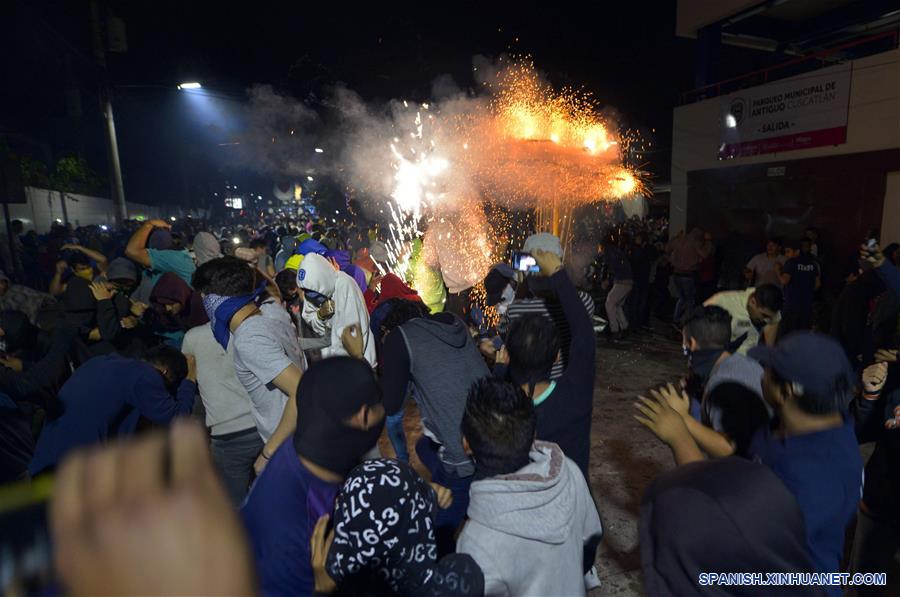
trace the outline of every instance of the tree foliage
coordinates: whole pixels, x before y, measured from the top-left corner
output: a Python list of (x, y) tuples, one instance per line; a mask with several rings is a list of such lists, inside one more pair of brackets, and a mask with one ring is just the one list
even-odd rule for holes
[(101, 191), (104, 185), (104, 181), (81, 156), (70, 155), (62, 157), (57, 161), (54, 171), (49, 178), (51, 185), (53, 189), (65, 192), (92, 195)]
[(56, 190), (62, 192), (95, 195), (102, 193), (106, 185), (105, 179), (96, 173), (82, 156), (74, 155), (66, 155), (62, 157), (55, 163), (51, 172), (46, 163), (29, 155), (16, 155), (8, 147), (0, 146), (0, 152), (6, 153), (19, 163), (23, 185)]

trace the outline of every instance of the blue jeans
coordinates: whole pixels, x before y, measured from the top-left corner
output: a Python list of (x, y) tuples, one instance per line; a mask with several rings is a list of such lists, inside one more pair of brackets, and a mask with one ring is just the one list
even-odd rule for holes
[(395, 414), (386, 417), (386, 422), (387, 434), (396, 454), (397, 459), (405, 462), (409, 462), (409, 456), (403, 424), (405, 409), (401, 407), (401, 410)]
[(239, 507), (246, 496), (254, 471), (253, 466), (256, 459), (265, 446), (255, 427), (246, 431), (210, 438), (213, 460), (222, 477), (226, 490), (235, 506)]
[(696, 300), (696, 283), (693, 275), (684, 275), (676, 274), (671, 277), (675, 286), (677, 301), (673, 317), (673, 323), (680, 326), (685, 313), (691, 309), (695, 304)]
[(473, 477), (460, 477), (455, 474), (446, 471), (438, 456), (439, 445), (424, 435), (416, 444), (416, 454), (431, 474), (431, 481), (445, 487), (451, 491), (453, 501), (449, 509), (438, 509), (435, 523), (438, 552), (439, 557), (446, 554), (455, 552), (455, 533), (465, 518), (469, 503), (469, 490)]

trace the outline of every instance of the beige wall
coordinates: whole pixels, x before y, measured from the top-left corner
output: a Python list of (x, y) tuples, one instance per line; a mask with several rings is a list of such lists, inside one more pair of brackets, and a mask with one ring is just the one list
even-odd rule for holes
[[(25, 187), (27, 204), (9, 204), (11, 218), (22, 220), (26, 231), (33, 229), (42, 234), (48, 231), (56, 219), (64, 220), (61, 197), (58, 191), (32, 187)], [(65, 195), (67, 219), (73, 226), (106, 224), (113, 225), (115, 221), (114, 208), (111, 199), (68, 193)], [(141, 215), (147, 218), (162, 217), (166, 209), (160, 207), (128, 202), (129, 218)]]
[(687, 176), (688, 171), (761, 163), (880, 150), (900, 147), (900, 49), (854, 61), (849, 104), (847, 144), (722, 160), (717, 157), (720, 140), (720, 97), (679, 107), (674, 110), (670, 214), (672, 231), (683, 230), (686, 222)]

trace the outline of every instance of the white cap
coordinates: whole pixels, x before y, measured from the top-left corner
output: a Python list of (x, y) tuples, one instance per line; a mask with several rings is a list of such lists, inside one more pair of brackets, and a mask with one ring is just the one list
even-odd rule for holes
[(524, 244), (523, 250), (529, 253), (533, 253), (538, 250), (555, 254), (562, 259), (563, 253), (559, 238), (549, 233), (539, 233), (531, 235), (527, 238)]

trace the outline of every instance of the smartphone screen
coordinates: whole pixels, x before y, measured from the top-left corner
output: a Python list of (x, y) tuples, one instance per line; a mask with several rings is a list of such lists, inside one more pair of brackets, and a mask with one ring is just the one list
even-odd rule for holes
[(526, 252), (515, 251), (512, 255), (512, 267), (518, 271), (529, 273), (536, 273), (540, 271), (536, 261), (530, 253)]

